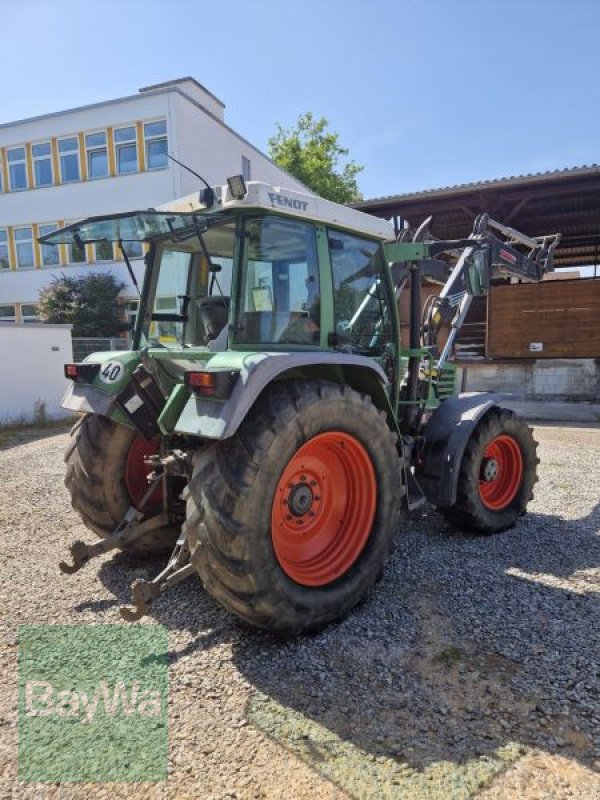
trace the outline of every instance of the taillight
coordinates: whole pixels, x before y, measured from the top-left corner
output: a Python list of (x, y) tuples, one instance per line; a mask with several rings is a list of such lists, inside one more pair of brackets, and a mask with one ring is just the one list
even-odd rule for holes
[(227, 370), (199, 371), (190, 371), (185, 371), (184, 380), (185, 385), (195, 394), (203, 397), (207, 397), (224, 400), (229, 398), (233, 390), (239, 374), (237, 371)]
[(74, 363), (64, 364), (64, 373), (65, 377), (75, 382), (84, 383), (92, 383), (100, 369), (101, 364), (90, 364), (84, 363), (78, 364)]

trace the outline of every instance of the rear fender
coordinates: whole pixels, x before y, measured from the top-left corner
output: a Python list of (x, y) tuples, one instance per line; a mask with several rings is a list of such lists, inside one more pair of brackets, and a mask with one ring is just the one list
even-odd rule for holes
[(499, 408), (500, 395), (489, 393), (466, 393), (446, 400), (434, 411), (422, 432), (425, 440), (425, 444), (415, 471), (417, 479), (429, 502), (440, 508), (450, 508), (456, 501), (458, 479), (461, 461), (468, 441), (480, 420), (494, 408)]
[(74, 412), (87, 413), (92, 413), (111, 418), (115, 421), (131, 427), (130, 423), (125, 416), (113, 403), (114, 398), (124, 387), (130, 379), (131, 374), (140, 361), (139, 353), (132, 351), (108, 351), (94, 353), (85, 358), (83, 363), (94, 364), (100, 364), (100, 370), (91, 383), (73, 383), (69, 385), (61, 403), (61, 407)]
[(226, 369), (239, 370), (239, 375), (230, 398), (225, 401), (200, 398), (191, 393), (174, 427), (174, 432), (217, 440), (229, 438), (235, 433), (263, 390), (274, 381), (295, 379), (300, 380), (327, 380), (349, 385), (356, 390), (369, 395), (376, 406), (384, 410), (392, 427), (395, 425), (393, 412), (390, 406), (387, 392), (388, 380), (382, 368), (369, 357), (327, 352), (247, 353), (228, 351), (215, 355), (206, 369)]
[(104, 416), (109, 416), (113, 402), (113, 396), (99, 392), (95, 387), (85, 384), (73, 384), (67, 388), (61, 403), (61, 407), (74, 412), (87, 413), (92, 413)]

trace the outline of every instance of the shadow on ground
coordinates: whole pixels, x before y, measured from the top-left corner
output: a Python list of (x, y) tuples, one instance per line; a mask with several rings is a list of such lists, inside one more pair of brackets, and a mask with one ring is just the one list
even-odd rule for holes
[[(451, 534), (442, 518), (433, 510), (424, 511), (397, 536), (397, 548), (383, 579), (367, 602), (346, 620), (316, 635), (286, 642), (243, 627), (210, 599), (194, 577), (155, 603), (154, 618), (171, 629), (187, 629), (194, 637), (185, 650), (170, 653), (173, 662), (184, 654), (230, 642), (234, 664), (256, 689), (256, 703), (248, 708), (249, 720), (288, 747), (301, 719), (310, 724), (298, 737), (310, 740), (310, 730), (327, 733), (369, 756), (398, 761), (420, 771), (443, 760), (457, 764), (496, 754), (507, 746), (538, 747), (579, 761), (598, 770), (600, 766), (598, 671), (598, 627), (600, 596), (585, 572), (600, 565), (600, 504), (583, 520), (566, 520), (542, 514), (528, 514), (513, 530), (490, 538)], [(98, 577), (121, 602), (127, 603), (132, 577), (157, 574), (163, 563), (155, 559), (143, 566), (123, 554), (103, 564)], [(316, 769), (324, 756), (318, 751), (313, 757)]]

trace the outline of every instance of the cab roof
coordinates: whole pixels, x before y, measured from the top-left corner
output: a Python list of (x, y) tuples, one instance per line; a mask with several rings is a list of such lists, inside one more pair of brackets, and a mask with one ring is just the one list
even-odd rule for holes
[[(246, 182), (247, 194), (241, 198), (233, 197), (228, 184), (215, 188), (216, 203), (212, 210), (219, 211), (254, 208), (279, 212), (304, 219), (312, 220), (364, 234), (370, 237), (386, 240), (394, 239), (393, 225), (387, 221), (311, 194), (256, 181)], [(184, 212), (207, 210), (196, 193), (170, 202), (159, 207), (159, 211)]]
[(104, 241), (148, 241), (168, 237), (176, 238), (197, 228), (202, 218), (206, 221), (222, 219), (228, 211), (257, 209), (276, 212), (301, 219), (315, 221), (381, 240), (393, 240), (393, 226), (387, 221), (316, 196), (260, 182), (248, 182), (244, 197), (234, 197), (228, 185), (217, 187), (214, 191), (215, 202), (209, 207), (200, 199), (204, 193), (196, 193), (170, 202), (153, 209), (127, 212), (87, 218), (39, 238), (42, 244), (75, 243), (79, 245)]

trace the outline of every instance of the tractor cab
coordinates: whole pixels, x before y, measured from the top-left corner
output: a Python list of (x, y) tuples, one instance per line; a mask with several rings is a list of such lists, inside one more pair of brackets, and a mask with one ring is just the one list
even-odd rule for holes
[[(378, 357), (391, 340), (390, 289), (380, 243), (393, 235), (389, 223), (312, 196), (259, 183), (243, 184), (234, 194), (230, 185), (216, 189), (210, 196), (211, 206), (194, 195), (153, 210), (86, 219), (41, 238), (44, 244), (73, 243), (80, 247), (101, 242), (115, 242), (141, 298), (131, 349), (162, 348), (177, 350), (201, 347), (242, 349), (287, 348), (334, 349)], [(128, 255), (131, 243), (142, 243), (146, 250), (143, 288), (139, 290), (136, 275)]]

